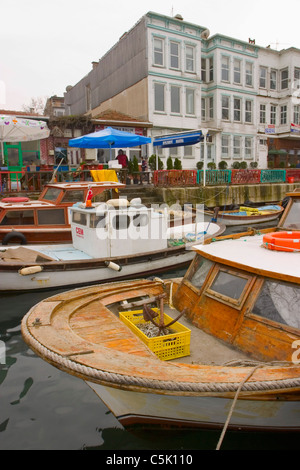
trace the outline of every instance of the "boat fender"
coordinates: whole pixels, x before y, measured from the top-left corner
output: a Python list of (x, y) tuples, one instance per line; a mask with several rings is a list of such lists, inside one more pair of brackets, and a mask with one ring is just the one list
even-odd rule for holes
[(27, 240), (24, 234), (20, 232), (14, 231), (7, 233), (4, 237), (2, 241), (2, 245), (6, 245), (13, 239), (15, 239), (20, 240), (20, 244), (23, 245), (27, 244)]
[(41, 272), (43, 269), (43, 267), (39, 266), (29, 266), (31, 267), (21, 268), (18, 272), (19, 274), (23, 276), (29, 275)]
[(105, 262), (106, 267), (107, 267), (113, 270), (118, 271), (120, 272), (122, 269), (122, 267), (113, 262), (107, 262), (109, 261)]

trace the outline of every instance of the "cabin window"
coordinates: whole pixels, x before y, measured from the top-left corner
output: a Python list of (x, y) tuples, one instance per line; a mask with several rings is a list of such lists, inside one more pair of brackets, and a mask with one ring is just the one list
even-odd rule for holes
[(299, 313), (300, 297), (300, 287), (287, 283), (270, 280), (266, 280), (263, 286), (252, 310), (253, 313), (267, 319), (286, 325), (300, 329), (300, 317)]
[(65, 225), (66, 223), (65, 218), (65, 214), (64, 209), (45, 209), (41, 210), (37, 210), (37, 214), (38, 222), (39, 225)]
[(73, 212), (72, 215), (72, 221), (77, 224), (86, 226), (87, 224), (87, 215), (83, 213), (79, 212)]
[(51, 188), (48, 188), (44, 196), (43, 195), (43, 199), (51, 201), (55, 201), (58, 197), (61, 191), (62, 190), (58, 188), (54, 188), (50, 187)]
[(213, 264), (211, 261), (198, 255), (197, 254), (191, 266), (186, 275), (185, 279), (189, 281), (193, 286), (200, 290)]
[(220, 269), (217, 268), (207, 289), (206, 292), (207, 295), (217, 298), (217, 299), (238, 307), (241, 307), (246, 295), (248, 289), (252, 280), (252, 277), (235, 271)]
[(128, 228), (130, 224), (130, 218), (128, 215), (120, 214), (121, 215), (116, 215), (112, 220), (112, 225), (113, 229), (117, 230), (121, 230), (128, 229)]
[(147, 214), (141, 214), (141, 213), (133, 216), (133, 225), (136, 227), (144, 227), (148, 225), (148, 218)]
[(106, 224), (106, 216), (105, 214), (99, 215), (94, 214), (90, 214), (90, 228), (105, 228)]
[(13, 211), (7, 211), (1, 222), (1, 225), (34, 225), (34, 213), (32, 210), (20, 211), (15, 210)]
[(63, 197), (61, 202), (66, 203), (72, 203), (83, 202), (84, 200), (84, 191), (82, 190), (74, 190), (70, 191), (67, 191)]
[(289, 212), (284, 222), (283, 221), (283, 225), (286, 229), (293, 230), (299, 230), (300, 228), (300, 221), (299, 223), (300, 217), (300, 199), (293, 198), (293, 202)]

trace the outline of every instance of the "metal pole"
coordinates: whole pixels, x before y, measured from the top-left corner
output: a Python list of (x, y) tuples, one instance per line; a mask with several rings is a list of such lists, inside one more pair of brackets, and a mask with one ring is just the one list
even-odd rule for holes
[(207, 159), (207, 138), (208, 130), (206, 129), (205, 128), (202, 132), (204, 136), (204, 157), (203, 172), (204, 170), (203, 177), (203, 186), (207, 185), (206, 184), (206, 177)]

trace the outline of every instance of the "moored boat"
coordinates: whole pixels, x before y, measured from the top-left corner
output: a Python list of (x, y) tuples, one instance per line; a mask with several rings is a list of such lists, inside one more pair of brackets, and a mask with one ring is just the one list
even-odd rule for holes
[(233, 210), (225, 210), (227, 209), (216, 211), (208, 210), (204, 210), (203, 213), (204, 221), (208, 221), (213, 218), (217, 221), (227, 226), (234, 226), (251, 225), (260, 224), (276, 220), (281, 216), (284, 209), (282, 206), (276, 204), (272, 205), (267, 205), (259, 207), (241, 206), (237, 209)]
[(83, 204), (76, 204), (69, 208), (71, 215), (72, 244), (66, 244), (14, 246), (0, 250), (0, 291), (49, 289), (64, 286), (73, 286), (128, 278), (159, 273), (180, 267), (188, 266), (195, 254), (189, 249), (193, 243), (198, 243), (210, 237), (219, 235), (226, 229), (218, 224), (196, 223), (168, 228), (168, 214), (158, 212), (141, 204), (139, 200), (127, 201), (127, 199), (111, 199), (107, 203)]
[[(299, 251), (287, 252), (269, 250), (264, 243), (264, 234), (245, 236), (240, 234), (238, 238), (225, 240), (194, 246), (195, 257), (183, 280), (137, 280), (99, 285), (67, 292), (48, 298), (31, 309), (22, 321), (22, 331), (25, 340), (36, 353), (55, 366), (82, 379), (91, 387), (125, 427), (207, 428), (228, 430), (300, 432), (300, 290)], [(189, 331), (183, 345), (180, 330), (157, 337), (162, 343), (158, 350), (172, 349), (167, 359), (163, 360), (141, 335), (136, 333), (136, 318), (142, 323), (155, 324), (161, 330), (172, 326), (172, 320), (163, 318), (161, 313), (166, 313)], [(159, 317), (154, 317), (157, 305)], [(124, 323), (124, 314), (130, 323)]]
[(59, 243), (69, 243), (72, 239), (68, 208), (78, 202), (85, 202), (88, 192), (92, 191), (94, 199), (95, 198), (106, 191), (109, 195), (105, 198), (110, 199), (113, 193), (126, 186), (120, 183), (106, 181), (108, 182), (81, 182), (59, 183), (51, 183), (45, 184), (42, 192), (37, 200), (31, 199), (24, 197), (14, 197), (2, 198), (0, 201), (0, 242), (4, 245), (14, 244)]

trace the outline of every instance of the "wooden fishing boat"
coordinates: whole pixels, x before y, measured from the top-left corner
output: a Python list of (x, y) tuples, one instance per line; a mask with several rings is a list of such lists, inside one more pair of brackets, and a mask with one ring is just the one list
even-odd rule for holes
[(125, 186), (124, 184), (113, 182), (74, 182), (70, 183), (53, 183), (45, 184), (42, 192), (37, 200), (33, 200), (25, 197), (11, 197), (0, 199), (0, 242), (4, 245), (12, 244), (59, 243), (70, 243), (72, 239), (68, 208), (75, 203), (85, 201), (89, 190), (91, 190), (94, 198), (107, 191), (108, 195), (105, 199), (110, 199), (117, 190)]
[[(81, 378), (90, 386), (124, 426), (133, 429), (137, 427), (196, 428), (222, 429), (218, 449), (227, 430), (300, 432), (300, 249), (291, 252), (271, 250), (264, 238), (270, 230), (250, 236), (238, 233), (231, 238), (194, 246), (195, 257), (183, 279), (136, 280), (98, 285), (66, 292), (46, 299), (31, 309), (22, 321), (22, 333), (27, 344), (45, 360), (64, 371)], [(292, 193), (288, 212), (299, 211), (300, 193)], [(157, 327), (162, 334), (150, 339), (142, 329), (145, 325)], [(281, 230), (289, 218), (287, 213), (281, 223)], [(300, 240), (300, 231), (295, 231), (294, 238)]]
[(64, 286), (73, 286), (129, 278), (167, 271), (189, 265), (194, 255), (190, 248), (192, 244), (202, 242), (206, 239), (224, 232), (225, 227), (212, 223), (186, 224), (182, 226), (168, 227), (168, 215), (143, 206), (137, 199), (130, 202), (122, 198), (109, 200), (105, 203), (96, 203), (86, 206), (85, 202), (76, 204), (69, 208), (71, 216), (72, 244), (62, 244), (14, 246), (0, 250), (0, 291), (49, 289)]
[(284, 209), (282, 206), (276, 204), (274, 205), (268, 205), (257, 207), (240, 206), (239, 209), (233, 210), (222, 210), (216, 211), (216, 209), (212, 210), (204, 210), (203, 213), (204, 221), (210, 220), (214, 217), (216, 221), (223, 224), (227, 226), (232, 226), (253, 225), (260, 224), (272, 221), (277, 219), (281, 216)]

